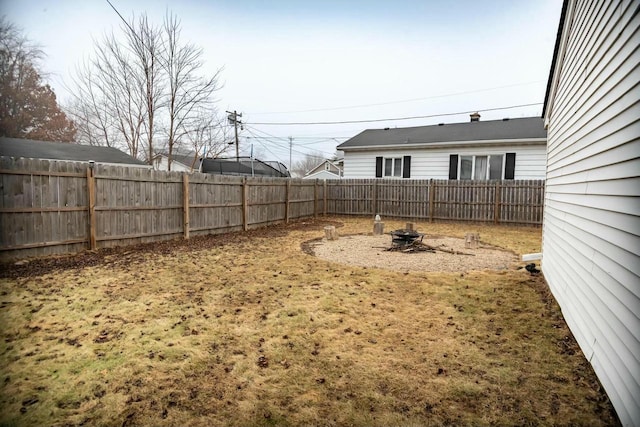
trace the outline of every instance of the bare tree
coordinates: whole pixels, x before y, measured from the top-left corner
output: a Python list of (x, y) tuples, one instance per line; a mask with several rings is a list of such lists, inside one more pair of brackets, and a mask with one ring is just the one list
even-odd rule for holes
[(184, 134), (184, 138), (190, 148), (197, 153), (199, 157), (215, 158), (227, 151), (233, 139), (231, 129), (226, 123), (226, 118), (220, 118), (216, 111), (205, 109), (199, 109), (193, 113), (193, 117), (190, 119), (188, 129)]
[(290, 172), (291, 172), (292, 176), (298, 177), (302, 177), (311, 170), (317, 166), (327, 158), (320, 153), (316, 152), (312, 152), (305, 155), (305, 157), (294, 162)]
[(203, 65), (202, 59), (203, 49), (189, 43), (183, 44), (180, 39), (180, 22), (175, 15), (167, 14), (165, 18), (163, 27), (164, 37), (164, 53), (162, 65), (168, 81), (168, 91), (166, 100), (168, 125), (167, 133), (168, 169), (171, 170), (172, 156), (175, 148), (179, 146), (184, 136), (190, 133), (197, 136), (194, 140), (205, 140), (203, 132), (208, 133), (212, 130), (211, 126), (212, 122), (206, 118), (213, 102), (213, 94), (218, 88), (219, 69), (211, 78), (204, 78), (198, 75)]
[[(108, 84), (108, 80), (101, 82), (96, 73), (102, 67), (98, 66), (94, 69), (92, 63), (85, 63), (76, 69), (76, 76), (74, 80), (74, 88), (71, 102), (67, 106), (67, 111), (77, 124), (78, 131), (75, 139), (82, 144), (121, 148), (126, 147), (132, 157), (137, 151), (137, 139), (132, 138), (128, 133), (119, 131), (125, 117), (118, 117), (117, 112), (110, 108), (108, 92), (117, 90)], [(134, 144), (122, 143), (128, 141), (135, 140)], [(97, 58), (93, 60), (99, 62)]]
[[(131, 155), (152, 164), (159, 148), (168, 150), (169, 169), (174, 151), (183, 143), (188, 144), (205, 139), (202, 132), (207, 132), (212, 123), (203, 124), (202, 111), (213, 111), (213, 94), (218, 88), (219, 71), (209, 78), (204, 78), (199, 74), (203, 66), (203, 50), (180, 40), (180, 21), (169, 12), (162, 26), (153, 25), (145, 15), (132, 19), (121, 27), (122, 36), (112, 34), (96, 42), (94, 54), (86, 65), (78, 69), (72, 90), (75, 99), (68, 109), (79, 124), (81, 139), (88, 143), (112, 146), (125, 146)], [(166, 131), (166, 138), (160, 148), (157, 136)]]
[[(67, 110), (78, 123), (80, 142), (117, 147), (125, 147), (131, 156), (138, 157), (142, 154), (140, 149), (146, 132), (148, 145), (152, 142), (154, 111), (148, 112), (149, 106), (153, 107), (155, 103), (149, 101), (148, 93), (151, 88), (147, 83), (148, 77), (145, 73), (146, 64), (135, 56), (136, 46), (131, 47), (130, 42), (139, 43), (132, 32), (127, 39), (127, 44), (122, 44), (112, 32), (95, 44), (94, 52), (87, 62), (76, 69), (72, 91), (74, 100)], [(152, 154), (152, 144), (145, 151)], [(151, 115), (151, 124), (147, 122)]]
[(143, 123), (146, 133), (146, 161), (153, 166), (154, 154), (153, 142), (156, 128), (155, 123), (163, 94), (163, 87), (162, 58), (164, 54), (161, 29), (151, 24), (146, 15), (141, 15), (136, 23), (133, 19), (124, 29), (127, 42), (133, 58), (131, 63), (138, 86), (143, 89), (143, 94), (146, 119)]

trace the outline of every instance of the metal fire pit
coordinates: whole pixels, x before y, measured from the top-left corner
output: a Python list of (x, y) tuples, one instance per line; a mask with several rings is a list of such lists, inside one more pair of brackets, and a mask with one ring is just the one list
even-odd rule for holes
[(392, 244), (396, 246), (405, 246), (413, 244), (416, 240), (420, 239), (422, 241), (424, 234), (411, 230), (400, 229), (391, 232), (392, 238)]

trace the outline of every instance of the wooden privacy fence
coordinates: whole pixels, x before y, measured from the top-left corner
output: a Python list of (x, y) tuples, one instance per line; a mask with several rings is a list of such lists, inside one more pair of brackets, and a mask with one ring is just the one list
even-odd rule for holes
[(82, 250), (149, 242), (196, 235), (222, 233), (253, 228), (321, 214), (356, 215), (371, 215), (428, 220), (465, 220), (501, 223), (542, 224), (544, 181), (459, 181), (437, 180), (347, 180), (329, 181), (271, 178), (254, 178), (157, 171), (142, 168), (101, 165), (89, 168), (86, 163), (60, 162), (43, 160), (0, 158), (0, 261), (36, 256), (78, 252)]
[(46, 255), (78, 252), (82, 250), (134, 244), (204, 234), (222, 233), (259, 227), (298, 218), (325, 214), (324, 182), (295, 179), (242, 177), (158, 171), (143, 168), (97, 165), (92, 169), (85, 163), (62, 162), (28, 159), (0, 158), (0, 185), (2, 192), (0, 207), (0, 261)]
[(327, 212), (338, 215), (373, 215), (378, 214), (384, 217), (406, 218), (431, 221), (438, 220), (471, 221), (531, 225), (541, 225), (543, 216), (544, 192), (544, 180), (484, 180), (480, 181), (460, 180), (396, 180), (362, 179), (360, 180), (336, 180), (327, 182)]

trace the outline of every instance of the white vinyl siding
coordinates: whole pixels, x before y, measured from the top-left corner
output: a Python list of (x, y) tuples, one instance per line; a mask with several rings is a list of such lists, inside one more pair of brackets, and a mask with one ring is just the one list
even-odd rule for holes
[(375, 167), (376, 157), (389, 158), (407, 156), (411, 156), (411, 179), (449, 179), (449, 155), (456, 154), (461, 156), (470, 155), (503, 155), (508, 152), (516, 153), (515, 179), (545, 179), (546, 148), (545, 143), (535, 145), (528, 145), (518, 146), (508, 145), (476, 148), (472, 147), (443, 147), (427, 149), (384, 150), (376, 151), (345, 151), (344, 168), (344, 178), (375, 178)]
[(324, 170), (320, 170), (320, 171), (309, 174), (304, 176), (302, 179), (319, 179), (326, 180), (341, 179), (341, 178), (339, 174)]
[[(168, 157), (163, 155), (156, 160), (154, 165), (156, 170), (164, 170), (164, 171), (168, 170)], [(174, 160), (172, 160), (171, 165), (171, 170), (179, 172), (190, 172), (192, 171), (190, 167)], [(199, 161), (196, 161), (194, 168), (197, 171), (199, 165)]]
[(322, 163), (318, 165), (311, 170), (306, 173), (310, 175), (323, 171), (327, 171), (334, 174), (339, 175), (341, 170), (337, 167), (331, 162), (327, 160)]
[(548, 138), (548, 162), (543, 231), (543, 273), (578, 343), (600, 379), (624, 425), (637, 425), (640, 421), (640, 92), (640, 15), (636, 11), (639, 3), (628, 0), (612, 2), (571, 0), (564, 30), (569, 31), (563, 58), (557, 58), (556, 73), (560, 72), (554, 94), (547, 104)]

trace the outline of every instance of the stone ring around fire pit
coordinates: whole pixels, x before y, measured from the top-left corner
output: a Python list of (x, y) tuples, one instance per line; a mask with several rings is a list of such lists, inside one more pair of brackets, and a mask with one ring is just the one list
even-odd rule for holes
[(392, 239), (392, 244), (395, 246), (405, 246), (410, 245), (417, 241), (419, 237), (421, 243), (425, 234), (419, 233), (414, 230), (400, 229), (390, 232)]

